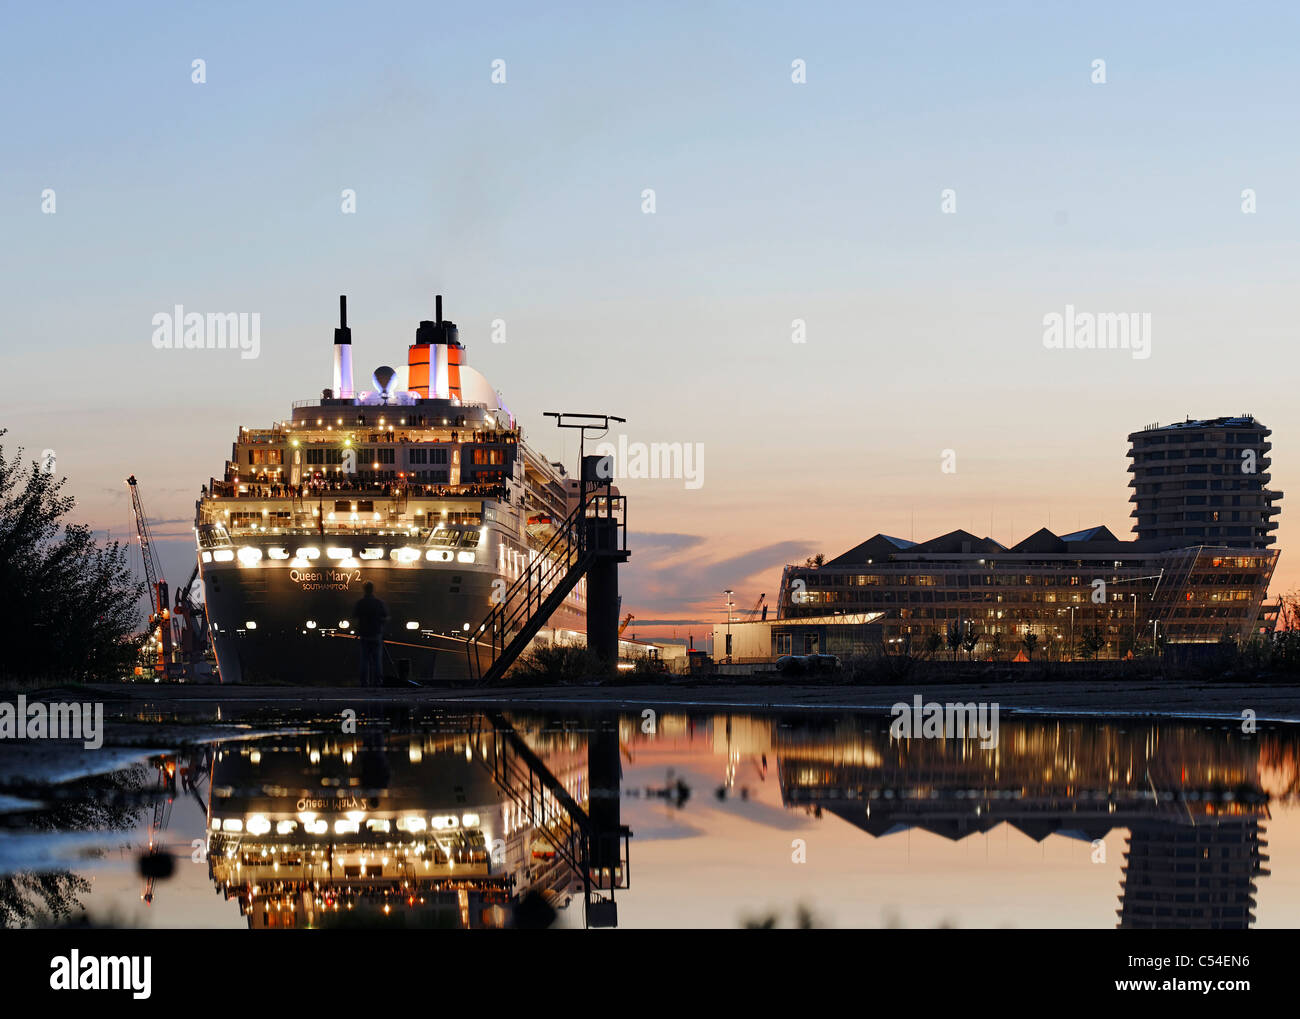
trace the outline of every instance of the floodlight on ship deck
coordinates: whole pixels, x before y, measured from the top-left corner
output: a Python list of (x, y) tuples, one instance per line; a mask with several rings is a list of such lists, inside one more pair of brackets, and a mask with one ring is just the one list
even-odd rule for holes
[(247, 820), (246, 829), (249, 834), (257, 836), (266, 834), (270, 832), (272, 827), (271, 822), (263, 815), (254, 815)]

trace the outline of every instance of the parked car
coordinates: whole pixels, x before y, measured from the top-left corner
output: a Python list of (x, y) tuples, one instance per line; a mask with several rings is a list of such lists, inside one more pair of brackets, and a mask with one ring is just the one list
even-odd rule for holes
[(804, 655), (785, 655), (778, 658), (775, 663), (776, 672), (785, 675), (794, 675), (828, 673), (838, 671), (841, 666), (840, 659), (836, 655), (819, 653)]

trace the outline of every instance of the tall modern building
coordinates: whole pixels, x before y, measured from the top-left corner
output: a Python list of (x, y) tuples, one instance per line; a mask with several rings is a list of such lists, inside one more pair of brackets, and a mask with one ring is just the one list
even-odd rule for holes
[(1282, 493), (1268, 490), (1272, 431), (1248, 416), (1192, 420), (1165, 426), (1151, 425), (1128, 436), (1130, 443), (1133, 532), (1142, 540), (1167, 541), (1178, 544), (1220, 544), (1261, 550), (1273, 544)]
[[(1261, 607), (1280, 553), (1271, 546), (1279, 493), (1268, 490), (1269, 430), (1248, 416), (1189, 422), (1165, 428), (1154, 426), (1131, 435), (1138, 539), (1122, 541), (1102, 525), (1059, 536), (1044, 527), (1012, 546), (959, 530), (918, 543), (880, 533), (820, 566), (787, 566), (783, 573), (778, 605), (778, 619), (870, 614), (888, 649), (920, 649), (936, 635), (946, 643), (951, 633), (974, 635), (979, 656), (1002, 651), (1014, 655), (1028, 633), (1038, 638), (1035, 653), (1052, 657), (1077, 656), (1122, 657), (1161, 642), (1200, 644), (1243, 638), (1256, 631)], [(772, 654), (823, 650), (806, 645), (800, 648), (773, 647)]]

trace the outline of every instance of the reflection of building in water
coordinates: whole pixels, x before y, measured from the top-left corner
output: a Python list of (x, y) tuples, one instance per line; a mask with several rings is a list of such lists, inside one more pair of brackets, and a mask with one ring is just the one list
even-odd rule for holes
[(1003, 722), (997, 749), (984, 751), (975, 740), (889, 739), (886, 725), (874, 732), (848, 725), (775, 728), (783, 802), (819, 816), (828, 811), (879, 838), (916, 827), (954, 840), (1007, 823), (1040, 842), (1052, 833), (1095, 841), (1118, 827), (1131, 830), (1119, 916), (1122, 927), (1247, 927), (1253, 920), (1254, 880), (1265, 874), (1261, 823), (1267, 816), (1268, 797), (1259, 784), (1259, 743), (1206, 738), (1199, 726), (1167, 725), (1128, 729), (1081, 724)]
[(1255, 919), (1253, 912), (1256, 876), (1268, 876), (1259, 815), (1215, 819), (1195, 825), (1166, 823), (1134, 825), (1128, 840), (1118, 913), (1120, 928), (1186, 928), (1247, 929)]
[(506, 747), (507, 736), (480, 717), (463, 730), (364, 739), (321, 736), (279, 737), (223, 747), (214, 761), (209, 808), (209, 864), (211, 877), (226, 898), (237, 898), (251, 928), (385, 925), (403, 927), (489, 927), (509, 924), (513, 905), (532, 891), (560, 910), (581, 881), (575, 866), (573, 814), (584, 818), (588, 798), (586, 741), (534, 738), (538, 756), (521, 768), (517, 759), (531, 750)]

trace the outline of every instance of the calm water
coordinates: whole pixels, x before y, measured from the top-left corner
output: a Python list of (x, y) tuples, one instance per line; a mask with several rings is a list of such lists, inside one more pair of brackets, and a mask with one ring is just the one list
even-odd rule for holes
[[(1300, 824), (1296, 821), (1298, 734), (1280, 726), (1247, 735), (1224, 724), (1002, 720), (997, 748), (983, 750), (976, 740), (890, 739), (886, 716), (744, 713), (469, 714), (401, 707), (358, 716), (354, 733), (341, 720), (279, 713), (217, 719), (230, 736), (144, 754), (122, 770), (44, 790), (41, 806), (12, 804), (0, 842), (0, 872), (40, 871), (50, 900), (94, 922), (142, 926), (488, 926), (515, 923), (583, 927), (585, 890), (573, 864), (586, 848), (594, 873), (592, 921), (622, 927), (736, 927), (755, 922), (842, 927), (936, 927), (1295, 926), (1300, 913)], [(150, 905), (138, 861), (151, 842), (175, 860), (172, 876), (155, 878)]]

